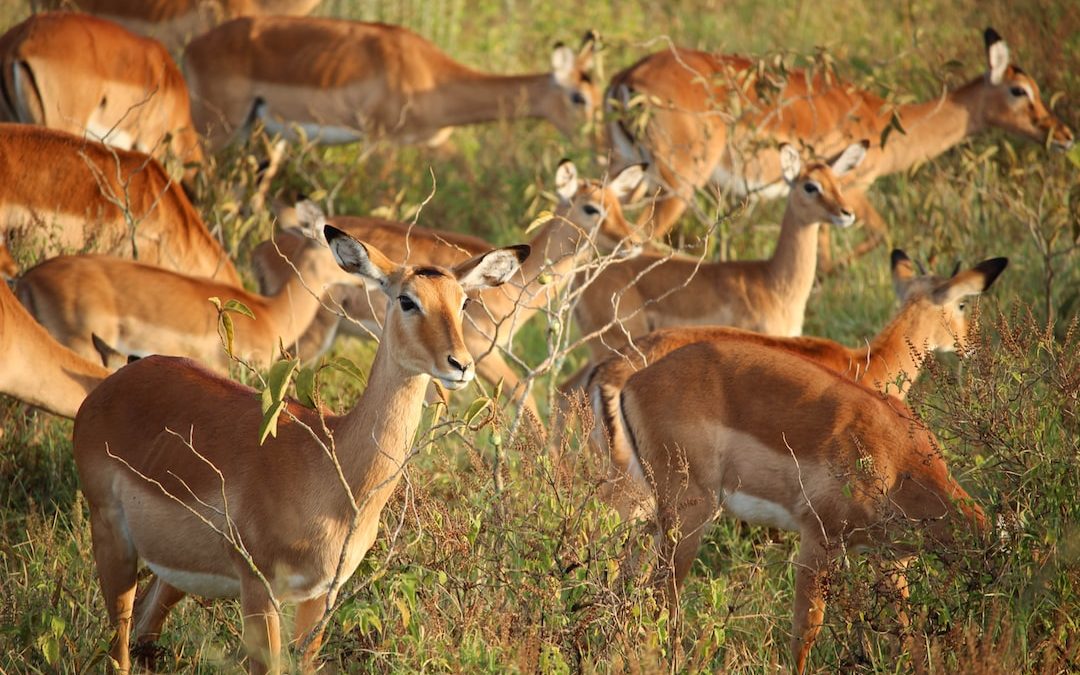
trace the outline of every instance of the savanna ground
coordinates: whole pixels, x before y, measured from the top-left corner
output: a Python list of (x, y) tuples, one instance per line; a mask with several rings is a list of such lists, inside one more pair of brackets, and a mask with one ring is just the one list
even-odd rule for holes
[[(847, 558), (832, 579), (824, 629), (810, 660), (815, 672), (1080, 672), (1080, 467), (1078, 461), (1080, 366), (1076, 320), (1080, 290), (1080, 147), (1065, 155), (994, 132), (969, 141), (929, 165), (879, 181), (871, 197), (890, 224), (891, 243), (945, 273), (955, 263), (1008, 255), (1012, 263), (978, 307), (979, 345), (965, 360), (940, 356), (912, 393), (912, 404), (943, 441), (953, 472), (998, 525), (994, 536), (946, 556), (927, 555), (911, 569), (912, 649), (901, 650), (897, 625), (871, 556)], [(329, 672), (773, 671), (786, 669), (796, 537), (722, 520), (707, 538), (682, 599), (684, 622), (677, 634), (634, 569), (618, 570), (626, 539), (642, 531), (617, 523), (593, 498), (600, 467), (570, 440), (570, 476), (555, 477), (541, 446), (527, 434), (509, 435), (510, 409), (486, 424), (482, 387), (472, 387), (453, 401), (439, 433), (418, 435), (418, 453), (384, 515), (382, 535), (350, 583), (321, 652)], [(554, 40), (575, 44), (589, 27), (601, 31), (604, 47), (600, 80), (665, 43), (806, 61), (823, 49), (842, 75), (898, 100), (928, 98), (983, 71), (982, 28), (994, 25), (1073, 130), (1080, 124), (1080, 10), (1072, 0), (777, 3), (741, 0), (603, 3), (325, 0), (318, 13), (406, 24), (469, 65), (505, 73), (545, 69)], [(95, 577), (87, 517), (71, 456), (70, 425), (7, 399), (0, 403), (0, 672), (101, 671), (111, 635)], [(292, 150), (271, 188), (276, 195), (313, 195), (333, 213), (417, 216), (420, 224), (469, 232), (502, 244), (526, 240), (523, 230), (550, 202), (556, 163), (569, 155), (585, 175), (601, 174), (588, 133), (569, 140), (538, 121), (457, 130), (452, 152), (356, 147)], [(871, 336), (894, 310), (885, 246), (823, 280), (810, 299), (805, 332), (856, 345)], [(162, 671), (236, 672), (241, 666), (238, 604), (188, 600), (172, 614), (162, 639)], [(272, 232), (270, 216), (248, 209), (254, 164), (266, 147), (257, 142), (219, 159), (199, 188), (200, 208), (245, 268), (251, 247)], [(757, 258), (771, 251), (783, 203), (744, 209), (720, 223), (731, 257)], [(553, 325), (541, 314), (518, 335), (515, 352), (529, 365), (548, 356)], [(352, 404), (363, 383), (335, 369), (322, 376), (324, 397), (336, 408)], [(340, 341), (331, 356), (350, 358), (366, 371), (373, 344)], [(544, 411), (556, 376), (545, 372), (533, 386)], [(30, 10), (14, 3), (0, 11), (0, 25), (12, 25)], [(686, 216), (682, 228), (688, 242), (712, 225)], [(838, 253), (857, 244), (862, 231), (833, 234)], [(581, 351), (568, 356), (562, 375), (583, 362)], [(726, 211), (702, 197), (702, 212)]]

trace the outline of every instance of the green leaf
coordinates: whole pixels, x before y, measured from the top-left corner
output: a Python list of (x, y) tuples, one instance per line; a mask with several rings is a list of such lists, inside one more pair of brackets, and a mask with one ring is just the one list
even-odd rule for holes
[(350, 360), (342, 357), (339, 357), (327, 362), (326, 366), (340, 371), (354, 378), (362, 383), (366, 383), (366, 374), (361, 370)]
[(246, 305), (235, 299), (231, 299), (224, 303), (223, 311), (230, 312), (234, 312), (248, 317), (255, 320), (255, 315)]
[(220, 333), (223, 337), (227, 354), (232, 357), (234, 351), (234, 343), (235, 331), (233, 321), (230, 315), (224, 312), (219, 315), (219, 323)]
[(285, 406), (285, 402), (280, 400), (272, 403), (269, 412), (264, 414), (263, 420), (259, 432), (259, 444), (262, 445), (268, 436), (272, 436), (276, 437), (278, 419)]
[(222, 304), (219, 297), (214, 296), (207, 299), (215, 306), (215, 307), (219, 312), (222, 311)]
[(50, 635), (40, 640), (40, 648), (48, 665), (54, 665), (58, 663), (60, 656), (59, 642), (55, 636)]
[(485, 396), (474, 400), (469, 406), (465, 413), (464, 418), (466, 425), (472, 425), (475, 420), (488, 405), (489, 401)]
[(273, 397), (269, 388), (263, 390), (258, 394), (261, 401), (261, 410), (264, 415), (268, 412), (274, 403)]
[(553, 218), (554, 214), (549, 211), (545, 210), (540, 212), (534, 220), (529, 224), (525, 230), (526, 234), (541, 226)]
[(271, 392), (272, 397), (274, 401), (280, 401), (284, 399), (293, 373), (299, 366), (299, 361), (296, 359), (278, 361), (272, 365), (268, 375), (268, 388)]
[(1074, 166), (1080, 168), (1080, 144), (1074, 144), (1074, 146), (1068, 151), (1067, 156)]
[(297, 398), (302, 405), (314, 409), (316, 406), (315, 396), (316, 392), (316, 371), (311, 368), (301, 368), (295, 379)]

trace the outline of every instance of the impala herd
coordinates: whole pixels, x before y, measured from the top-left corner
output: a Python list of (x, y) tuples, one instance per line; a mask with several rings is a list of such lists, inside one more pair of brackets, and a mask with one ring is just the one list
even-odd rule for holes
[[(7, 355), (0, 391), (74, 421), (73, 452), (89, 510), (97, 575), (116, 636), (110, 656), (121, 673), (131, 669), (130, 645), (156, 641), (169, 610), (185, 595), (240, 598), (250, 671), (280, 670), (279, 601), (297, 602), (295, 633), (305, 671), (315, 669), (326, 614), (375, 539), (381, 514), (408, 461), (430, 381), (456, 391), (480, 376), (540, 420), (541, 410), (513, 363), (513, 335), (533, 316), (573, 298), (573, 316), (592, 361), (562, 385), (561, 409), (575, 392), (586, 394), (596, 420), (588, 443), (610, 466), (600, 494), (624, 519), (644, 518), (656, 529), (656, 580), (676, 617), (680, 591), (707, 525), (720, 513), (800, 533), (790, 651), (800, 674), (823, 621), (825, 578), (836, 555), (851, 548), (885, 544), (896, 554), (891, 583), (905, 596), (904, 565), (918, 550), (896, 539), (895, 521), (922, 526), (929, 546), (949, 547), (959, 526), (986, 530), (984, 512), (950, 475), (935, 437), (902, 402), (929, 353), (966, 347), (965, 301), (987, 290), (1009, 262), (997, 257), (945, 278), (929, 275), (898, 249), (892, 254), (892, 278), (901, 309), (867, 346), (852, 348), (801, 333), (820, 262), (832, 267), (822, 226), (848, 227), (859, 217), (873, 230), (861, 253), (885, 236), (885, 222), (865, 198), (874, 179), (929, 160), (991, 126), (1051, 146), (1070, 147), (1073, 133), (1047, 109), (1033, 78), (1011, 63), (1006, 44), (992, 28), (985, 31), (987, 71), (927, 102), (894, 104), (818, 68), (767, 76), (752, 60), (673, 47), (661, 49), (613, 76), (603, 91), (593, 80), (598, 37), (590, 31), (578, 49), (556, 44), (546, 73), (507, 75), (473, 70), (402, 26), (305, 16), (319, 0), (74, 0), (75, 12), (38, 12), (0, 37), (0, 266), (12, 285), (0, 288), (0, 340)], [(544, 119), (569, 137), (599, 114), (603, 120), (607, 178), (585, 179), (565, 160), (552, 178), (559, 205), (536, 224), (529, 244), (497, 249), (476, 237), (371, 217), (326, 215), (310, 200), (296, 205), (297, 222), (251, 253), (258, 293), (246, 290), (233, 262), (185, 191), (214, 152), (255, 130), (330, 144), (373, 140), (438, 146), (456, 126), (525, 116)], [(255, 391), (227, 378), (233, 359), (269, 368), (285, 347), (307, 362), (322, 356), (339, 333), (379, 338), (364, 394), (347, 414), (330, 417), (289, 400), (273, 436), (259, 442), (265, 409)], [(768, 259), (713, 262), (668, 249), (660, 241), (709, 184), (731, 200), (787, 197), (774, 254)], [(254, 316), (235, 314), (233, 349), (225, 352), (212, 299), (240, 301)], [(134, 602), (140, 562), (154, 573), (138, 604)], [(182, 53), (183, 75), (170, 54)]]

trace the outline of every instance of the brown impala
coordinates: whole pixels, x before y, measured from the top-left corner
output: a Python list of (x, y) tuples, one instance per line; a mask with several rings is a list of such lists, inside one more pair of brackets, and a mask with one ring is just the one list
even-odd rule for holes
[(527, 75), (498, 75), (475, 70), (456, 62), (427, 40), (405, 28), (386, 24), (303, 17), (241, 18), (224, 24), (190, 43), (185, 53), (185, 66), (192, 92), (195, 123), (215, 149), (259, 118), (269, 131), (293, 135), (296, 128), (323, 143), (352, 143), (366, 136), (384, 137), (398, 143), (419, 143), (435, 146), (445, 141), (455, 126), (524, 116), (545, 118), (569, 136), (590, 116), (598, 95), (588, 73), (592, 65), (594, 36), (588, 33), (579, 53), (559, 44), (551, 55), (551, 71)]

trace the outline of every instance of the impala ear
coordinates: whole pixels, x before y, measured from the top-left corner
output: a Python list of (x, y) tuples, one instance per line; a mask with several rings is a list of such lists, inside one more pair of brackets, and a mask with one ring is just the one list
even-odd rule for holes
[(316, 203), (308, 199), (304, 199), (296, 203), (294, 207), (295, 214), (297, 221), (299, 227), (303, 229), (306, 235), (313, 238), (319, 238), (327, 224), (326, 215)]
[(997, 85), (1002, 82), (1009, 63), (1009, 51), (1006, 43), (994, 29), (988, 27), (984, 33), (984, 38), (987, 52), (988, 66), (988, 80), (993, 85)]
[(574, 76), (576, 68), (577, 62), (576, 56), (573, 50), (561, 43), (557, 43), (554, 48), (551, 59), (552, 74), (556, 82), (560, 85), (565, 87), (569, 87), (575, 85), (575, 80)]
[(646, 164), (635, 164), (626, 167), (609, 182), (609, 186), (612, 191), (618, 200), (622, 201), (631, 194), (641, 182), (645, 175)]
[(377, 249), (369, 244), (365, 244), (331, 225), (324, 225), (325, 238), (338, 265), (347, 272), (361, 276), (376, 282), (385, 293), (389, 290), (390, 277), (399, 267)]
[(1008, 264), (1008, 258), (1000, 257), (983, 261), (971, 269), (963, 271), (941, 284), (934, 290), (932, 298), (936, 304), (945, 304), (966, 296), (977, 295), (988, 289)]
[(902, 249), (894, 249), (891, 254), (891, 273), (894, 291), (898, 299), (902, 301), (906, 298), (907, 292), (911, 281), (917, 276), (914, 263)]
[(799, 154), (795, 147), (789, 144), (785, 143), (779, 147), (781, 168), (784, 181), (790, 185), (794, 183), (801, 170), (802, 164)]
[(848, 173), (859, 165), (865, 157), (870, 144), (869, 140), (865, 139), (850, 145), (829, 165), (835, 177), (841, 177)]
[(576, 168), (571, 160), (567, 159), (563, 159), (558, 165), (555, 176), (556, 191), (561, 200), (568, 203), (576, 194), (579, 188), (579, 182)]
[(515, 245), (490, 251), (470, 259), (454, 267), (451, 271), (466, 292), (486, 288), (498, 286), (509, 280), (519, 269), (521, 264), (530, 254), (531, 249), (530, 245)]
[(577, 65), (581, 70), (586, 71), (592, 68), (595, 54), (599, 40), (599, 35), (595, 30), (589, 29), (584, 36), (576, 58)]

